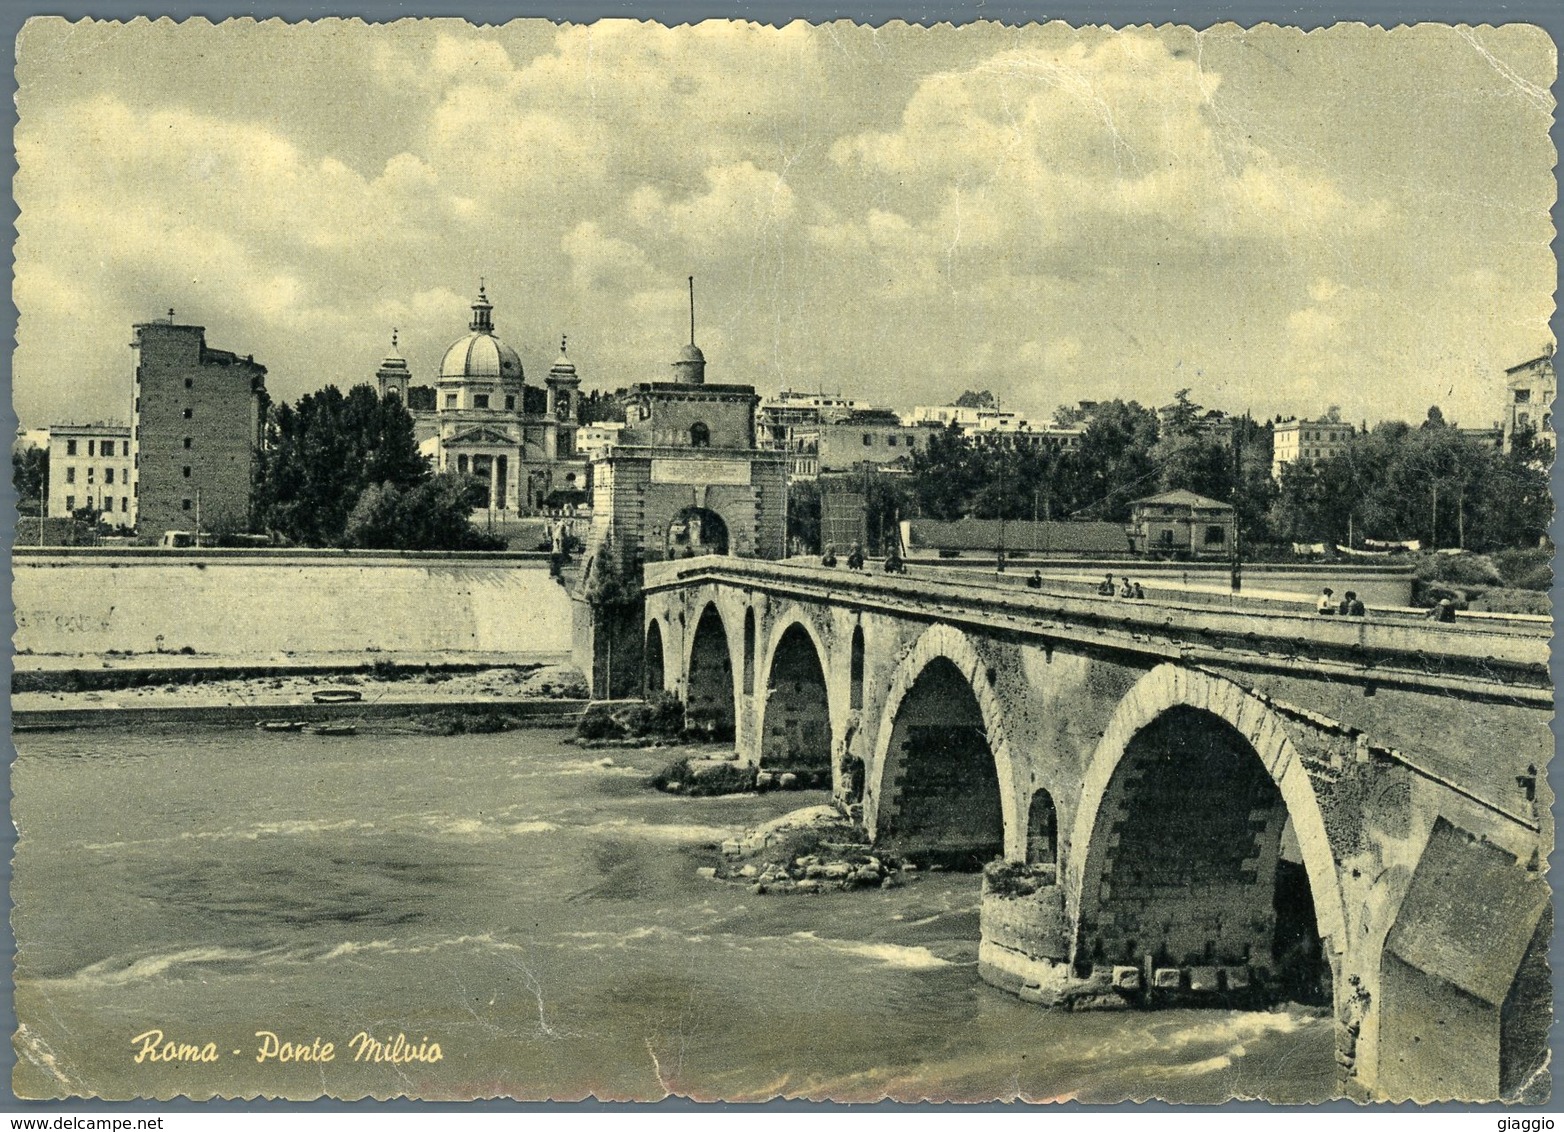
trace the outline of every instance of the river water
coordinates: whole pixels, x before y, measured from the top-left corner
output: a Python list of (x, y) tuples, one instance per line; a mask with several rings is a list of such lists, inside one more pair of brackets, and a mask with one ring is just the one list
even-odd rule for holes
[[(668, 752), (583, 752), (552, 730), (441, 737), (387, 731), (348, 738), (173, 727), (17, 734), (13, 784), (19, 840), (14, 870), (18, 1092), (25, 1096), (373, 1096), (658, 1099), (671, 1093), (711, 1100), (827, 1099), (1163, 1098), (1211, 1103), (1238, 1094), (1300, 1103), (1328, 1098), (1333, 1082), (1330, 1023), (1299, 1012), (1178, 1011), (1071, 1014), (1034, 1007), (981, 983), (976, 974), (978, 877), (936, 872), (900, 889), (769, 897), (695, 875), (721, 839), (795, 807), (827, 800), (820, 792), (700, 799), (661, 795), (641, 785)], [(440, 1048), (441, 1061), (355, 1061), (357, 1033)], [(218, 1060), (136, 1063), (133, 1038), (155, 1029)], [(334, 1061), (257, 1062), (258, 1030), (307, 1046), (333, 1042)]]

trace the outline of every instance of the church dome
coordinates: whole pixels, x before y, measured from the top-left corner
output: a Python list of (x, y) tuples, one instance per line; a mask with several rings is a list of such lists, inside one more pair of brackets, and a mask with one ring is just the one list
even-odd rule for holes
[(494, 335), (491, 317), (492, 306), (487, 299), (485, 289), (480, 287), (479, 296), (472, 306), (473, 314), (469, 334), (453, 343), (446, 352), (440, 368), (440, 379), (496, 379), (521, 381), (523, 377), (522, 365), (517, 352)]
[(703, 353), (695, 343), (691, 342), (682, 346), (674, 364), (690, 362), (698, 362), (704, 364), (705, 360)]
[(447, 351), (441, 365), (440, 376), (446, 379), (478, 378), (522, 380), (523, 375), (522, 364), (516, 352), (491, 332), (473, 332), (453, 343)]

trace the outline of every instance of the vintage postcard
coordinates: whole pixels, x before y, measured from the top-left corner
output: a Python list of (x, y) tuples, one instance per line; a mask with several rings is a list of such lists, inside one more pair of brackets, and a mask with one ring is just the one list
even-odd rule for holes
[(1555, 44), (1536, 26), (1127, 27), (592, 22), (35, 20), (18, 38), (14, 584), (15, 1092), (19, 1097), (947, 1101), (1549, 1101), (1552, 521)]

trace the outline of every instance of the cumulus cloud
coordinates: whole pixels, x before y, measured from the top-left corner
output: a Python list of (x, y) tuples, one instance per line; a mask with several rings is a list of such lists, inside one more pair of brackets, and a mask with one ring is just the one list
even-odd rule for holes
[[(1552, 280), (1547, 209), (1553, 195), (1545, 125), (1466, 39), (1433, 27), (1403, 33), (1135, 30), (784, 26), (713, 22), (677, 29), (620, 21), (561, 27), (535, 20), (482, 30), (451, 20), (327, 26), (31, 22), (20, 43), (16, 402), (25, 422), (118, 412), (129, 367), (127, 325), (174, 306), (223, 345), (263, 360), (276, 396), (370, 378), (396, 324), (416, 376), (427, 376), (466, 323), (479, 276), (486, 278), (499, 329), (538, 373), (564, 332), (589, 387), (658, 377), (687, 331), (685, 276), (698, 276), (699, 336), (715, 380), (846, 389), (881, 404), (945, 400), (977, 381), (1032, 414), (1079, 397), (1128, 396), (1155, 403), (1187, 384), (1209, 403), (1264, 412), (1317, 412), (1321, 398), (1355, 415), (1423, 414), (1431, 386), (1443, 385), (1451, 417), (1489, 417), (1503, 368), (1541, 348)], [(1484, 32), (1483, 53), (1545, 88), (1552, 75), (1545, 36), (1519, 28)], [(1431, 107), (1398, 93), (1410, 74), (1463, 94)]]

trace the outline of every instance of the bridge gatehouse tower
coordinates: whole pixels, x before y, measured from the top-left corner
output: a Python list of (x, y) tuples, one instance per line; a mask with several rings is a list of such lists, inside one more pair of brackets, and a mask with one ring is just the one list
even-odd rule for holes
[[(578, 659), (593, 672), (594, 695), (615, 696), (639, 692), (642, 641), (638, 583), (643, 564), (713, 555), (775, 559), (785, 554), (787, 454), (756, 447), (755, 416), (760, 399), (752, 385), (711, 383), (706, 380), (706, 359), (694, 340), (692, 278), (691, 335), (672, 363), (672, 379), (639, 383), (622, 392), (625, 421), (617, 442), (592, 458), (593, 517), (584, 552), (580, 595), (594, 609), (578, 613)], [(618, 660), (607, 670), (609, 653)]]

